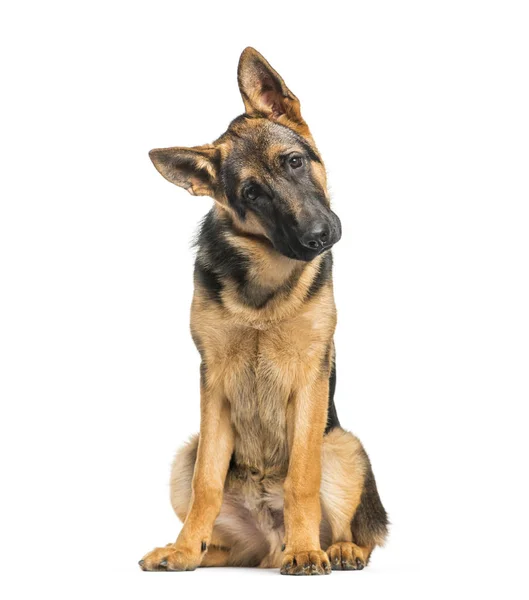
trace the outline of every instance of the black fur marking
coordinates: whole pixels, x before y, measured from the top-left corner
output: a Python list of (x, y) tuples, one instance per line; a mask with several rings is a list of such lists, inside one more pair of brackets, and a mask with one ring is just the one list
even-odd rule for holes
[(336, 365), (333, 363), (331, 370), (329, 381), (329, 396), (327, 414), (327, 420), (324, 435), (336, 427), (340, 427), (340, 423), (338, 417), (336, 408), (334, 402), (334, 398), (336, 386)]
[(320, 263), (319, 270), (310, 287), (307, 293), (306, 300), (310, 299), (316, 295), (330, 278), (332, 274), (332, 269), (333, 261), (331, 252), (330, 251), (325, 254)]
[(276, 291), (267, 292), (264, 294), (261, 293), (259, 294), (249, 292), (249, 290), (241, 290), (244, 300), (247, 305), (257, 309), (262, 308), (276, 295)]
[(248, 268), (248, 258), (227, 242), (226, 235), (230, 230), (229, 224), (220, 220), (216, 216), (213, 208), (205, 217), (201, 226), (196, 243), (199, 249), (195, 265), (195, 273), (196, 281), (205, 289), (213, 300), (222, 303), (221, 294), (223, 287), (223, 279), (229, 277), (240, 286), (245, 285)]
[(205, 552), (207, 549), (207, 543), (204, 541), (202, 541), (201, 544), (201, 552)]
[(360, 504), (357, 509), (351, 524), (354, 542), (361, 546), (370, 546), (379, 543), (387, 536), (389, 523), (387, 514), (383, 506), (379, 496), (375, 479), (369, 458), (364, 451), (367, 467)]
[(223, 286), (219, 278), (214, 271), (196, 261), (195, 266), (195, 281), (199, 283), (207, 292), (210, 298), (218, 303), (222, 303), (221, 296), (220, 296)]
[(207, 371), (207, 367), (205, 362), (203, 360), (200, 365), (200, 373), (201, 381), (202, 385), (206, 385)]
[(247, 208), (243, 202), (238, 198), (237, 182), (235, 177), (225, 168), (222, 172), (222, 177), (225, 189), (226, 196), (230, 205), (237, 213), (240, 218), (244, 221), (246, 217), (246, 212)]

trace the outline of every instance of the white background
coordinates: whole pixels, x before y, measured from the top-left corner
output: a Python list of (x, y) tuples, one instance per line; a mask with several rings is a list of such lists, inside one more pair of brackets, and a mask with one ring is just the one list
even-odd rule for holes
[[(269, 2), (15, 2), (1, 9), (1, 211), (0, 215), (1, 581), (9, 598), (111, 598), (254, 597), (348, 594), (357, 598), (527, 597), (527, 420), (529, 345), (529, 209), (529, 21), (525, 2)], [(197, 222), (210, 206), (208, 198), (194, 198), (160, 178), (146, 155), (152, 147), (212, 142), (243, 109), (235, 80), (239, 53), (249, 44), (263, 53), (301, 100), (302, 109), (327, 164), (335, 212), (341, 217), (345, 234), (335, 250), (335, 289), (339, 313), (337, 406), (342, 423), (362, 439), (371, 457), (381, 494), (393, 524), (387, 548), (375, 552), (368, 570), (316, 578), (281, 578), (276, 571), (204, 569), (191, 573), (141, 573), (136, 561), (152, 547), (174, 541), (179, 527), (168, 500), (168, 469), (175, 449), (199, 427), (198, 358), (188, 331), (193, 259), (190, 245)]]

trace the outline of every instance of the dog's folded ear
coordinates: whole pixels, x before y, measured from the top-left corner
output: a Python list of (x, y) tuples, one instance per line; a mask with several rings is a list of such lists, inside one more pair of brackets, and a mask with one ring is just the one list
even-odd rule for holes
[(289, 89), (279, 74), (275, 71), (261, 54), (251, 47), (247, 47), (241, 54), (238, 67), (238, 83), (245, 107), (246, 113), (253, 116), (261, 116), (280, 121), (282, 116), (297, 124), (305, 125), (301, 115), (299, 100)]
[(202, 146), (188, 148), (178, 147), (154, 149), (149, 152), (149, 156), (159, 173), (172, 183), (185, 189), (193, 195), (214, 196), (217, 183), (218, 164), (217, 151), (213, 146)]

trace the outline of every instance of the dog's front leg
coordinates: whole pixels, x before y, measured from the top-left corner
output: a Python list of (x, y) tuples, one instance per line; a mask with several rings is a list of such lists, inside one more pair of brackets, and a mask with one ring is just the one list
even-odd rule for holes
[(203, 381), (201, 388), (201, 419), (199, 443), (193, 478), (191, 502), (183, 527), (175, 543), (162, 548), (157, 548), (145, 556), (139, 563), (143, 570), (172, 570), (176, 571), (193, 570), (200, 564), (210, 542), (214, 522), (220, 511), (225, 480), (234, 445), (234, 437), (230, 419), (230, 409), (227, 401), (220, 389), (209, 389)]
[(320, 376), (316, 382), (301, 389), (293, 395), (288, 413), (287, 424), (290, 447), (289, 467), (284, 486), (285, 500), (284, 508), (285, 526), (285, 552), (280, 573), (296, 575), (327, 574), (331, 572), (330, 563), (326, 554), (320, 547), (320, 524), (321, 518), (320, 495), (322, 443), (325, 425), (329, 390), (328, 378)]

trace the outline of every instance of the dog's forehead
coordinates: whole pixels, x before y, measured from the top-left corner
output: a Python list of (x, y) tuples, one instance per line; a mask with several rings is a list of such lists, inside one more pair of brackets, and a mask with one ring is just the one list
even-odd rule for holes
[(222, 139), (221, 150), (224, 159), (228, 167), (234, 167), (251, 164), (258, 165), (264, 165), (273, 163), (275, 157), (283, 152), (303, 147), (303, 141), (298, 134), (288, 128), (266, 119), (246, 118), (235, 119)]

